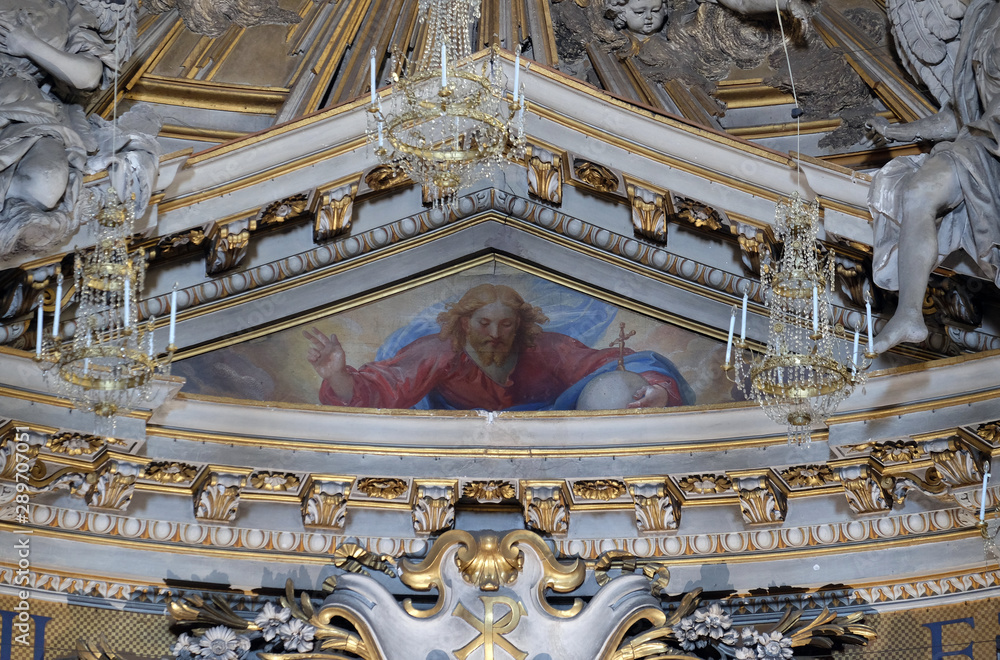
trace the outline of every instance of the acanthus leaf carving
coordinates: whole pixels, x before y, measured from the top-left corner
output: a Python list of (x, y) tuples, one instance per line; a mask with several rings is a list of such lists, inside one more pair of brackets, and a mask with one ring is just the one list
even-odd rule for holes
[(563, 535), (568, 532), (570, 515), (561, 486), (526, 485), (523, 492), (525, 521), (528, 527), (543, 533), (553, 535)]
[(223, 473), (214, 471), (209, 473), (207, 479), (196, 492), (194, 498), (194, 513), (197, 520), (227, 523), (236, 519), (242, 489), (246, 484), (246, 476), (241, 474)]
[(644, 533), (653, 533), (667, 531), (675, 531), (679, 526), (681, 515), (681, 506), (678, 500), (667, 489), (665, 482), (661, 481), (634, 483), (629, 485), (629, 492), (634, 502), (636, 523), (638, 531)]
[(747, 524), (767, 524), (784, 522), (787, 512), (787, 497), (768, 476), (733, 477), (733, 485), (738, 494), (741, 512), (744, 520)]
[(553, 153), (538, 147), (532, 147), (530, 156), (527, 161), (527, 176), (529, 193), (542, 200), (557, 205), (561, 204), (562, 198), (562, 189), (563, 177), (561, 165), (562, 159)]
[(844, 492), (850, 507), (857, 514), (868, 514), (883, 513), (892, 509), (894, 498), (894, 480), (888, 476), (884, 476), (868, 465), (854, 465), (835, 468), (836, 473), (844, 488)]
[(326, 241), (350, 231), (353, 218), (353, 208), (355, 187), (351, 185), (344, 185), (328, 191), (316, 191), (312, 200), (314, 220), (313, 227), (313, 242), (320, 243)]
[(301, 509), (303, 524), (307, 527), (338, 530), (344, 529), (346, 522), (347, 504), (351, 485), (350, 481), (324, 481), (315, 480), (309, 487), (302, 496)]
[(451, 485), (446, 486), (421, 484), (416, 487), (416, 495), (413, 503), (412, 516), (414, 531), (421, 535), (431, 535), (454, 526), (455, 516), (455, 487)]
[(476, 500), (481, 503), (498, 503), (504, 500), (516, 499), (517, 495), (516, 487), (512, 482), (504, 480), (485, 480), (481, 481), (469, 481), (464, 484), (462, 490), (462, 497)]
[(208, 275), (214, 275), (238, 266), (246, 255), (249, 246), (250, 232), (256, 229), (256, 218), (243, 218), (243, 219), (213, 226), (207, 233), (206, 250), (206, 271)]
[(142, 465), (114, 460), (107, 462), (103, 468), (87, 475), (87, 481), (92, 484), (84, 499), (91, 508), (120, 511), (124, 511), (130, 502), (134, 492), (136, 479), (142, 472)]
[(646, 189), (630, 183), (625, 187), (631, 207), (631, 215), (634, 233), (639, 236), (664, 245), (667, 241), (667, 220), (669, 213), (667, 198), (664, 194)]

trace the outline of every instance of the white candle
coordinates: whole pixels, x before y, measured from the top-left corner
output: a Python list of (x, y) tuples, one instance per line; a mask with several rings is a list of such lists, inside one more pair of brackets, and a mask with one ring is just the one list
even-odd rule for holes
[(519, 46), (516, 51), (516, 55), (514, 69), (513, 98), (514, 104), (517, 104), (519, 95), (518, 89), (519, 83), (519, 73), (520, 51)]
[(866, 295), (866, 312), (867, 334), (867, 347), (868, 351), (873, 352), (873, 330), (872, 323), (871, 304), (870, 299)]
[(746, 333), (747, 309), (748, 299), (748, 295), (745, 291), (742, 300), (741, 332), (741, 343), (745, 343)]
[(375, 59), (375, 51), (373, 47), (371, 50), (370, 69), (370, 96), (372, 105), (376, 105), (376, 72), (375, 68), (376, 64)]
[(43, 327), (43, 314), (44, 314), (42, 305), (40, 302), (38, 309), (36, 335), (36, 357), (41, 358)]
[(813, 291), (813, 330), (814, 334), (818, 334), (819, 330), (819, 316), (818, 293), (818, 289), (814, 284)]
[(60, 323), (61, 303), (63, 278), (60, 272), (57, 277), (57, 282), (54, 313), (53, 330), (53, 336), (57, 338), (60, 334)]
[(728, 334), (726, 355), (725, 362), (726, 366), (730, 364), (733, 336), (736, 314), (736, 307), (733, 305)]
[(168, 339), (168, 345), (173, 345), (175, 338), (176, 311), (177, 305), (177, 283), (175, 283), (171, 293), (170, 302), (170, 315)]
[(986, 470), (984, 474), (981, 493), (981, 498), (979, 514), (979, 518), (981, 523), (985, 521), (985, 512), (987, 489), (988, 480), (990, 479), (989, 465), (988, 462), (985, 466)]
[(154, 355), (153, 329), (155, 324), (155, 316), (150, 318), (147, 328), (148, 357), (152, 359)]
[(124, 281), (124, 327), (128, 328), (130, 324), (131, 306), (131, 286), (130, 279), (126, 278)]
[(855, 328), (853, 344), (852, 371), (852, 373), (856, 373), (856, 370), (858, 362), (859, 338), (859, 329)]
[(442, 42), (441, 47), (441, 87), (443, 88), (447, 87), (447, 71), (446, 50), (446, 46), (444, 42)]
[(377, 122), (378, 138), (378, 143), (379, 147), (383, 147), (383, 130), (382, 121)]

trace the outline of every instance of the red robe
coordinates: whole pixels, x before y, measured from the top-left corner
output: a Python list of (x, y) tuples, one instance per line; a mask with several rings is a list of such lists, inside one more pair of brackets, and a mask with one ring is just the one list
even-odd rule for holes
[[(593, 349), (566, 335), (545, 331), (535, 338), (535, 346), (522, 350), (507, 382), (501, 385), (486, 375), (464, 351), (455, 351), (450, 342), (432, 334), (413, 341), (388, 360), (369, 363), (358, 369), (348, 367), (354, 382), (354, 392), (350, 402), (339, 399), (324, 379), (318, 396), (321, 402), (329, 405), (384, 408), (410, 408), (434, 390), (455, 409), (503, 410), (526, 404), (551, 403), (562, 393), (602, 365), (618, 358), (618, 348)], [(669, 395), (668, 405), (682, 405), (683, 401), (676, 381), (663, 374), (649, 370), (641, 374), (648, 383), (664, 387)]]

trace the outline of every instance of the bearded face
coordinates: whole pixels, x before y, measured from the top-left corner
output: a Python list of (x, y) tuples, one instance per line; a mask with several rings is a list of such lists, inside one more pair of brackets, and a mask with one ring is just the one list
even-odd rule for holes
[(475, 350), (476, 356), (484, 366), (503, 365), (510, 356), (517, 334), (519, 322), (518, 312), (498, 301), (484, 306), (477, 310), (469, 317), (461, 320), (468, 344)]

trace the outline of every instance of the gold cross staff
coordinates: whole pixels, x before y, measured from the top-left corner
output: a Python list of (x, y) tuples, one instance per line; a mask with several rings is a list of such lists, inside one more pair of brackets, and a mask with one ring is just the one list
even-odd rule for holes
[(617, 344), (619, 348), (619, 353), (617, 369), (623, 371), (625, 370), (624, 359), (625, 355), (624, 353), (626, 340), (637, 333), (633, 330), (626, 334), (625, 331), (625, 323), (621, 321), (620, 326), (619, 337), (610, 343), (608, 347), (615, 347)]

